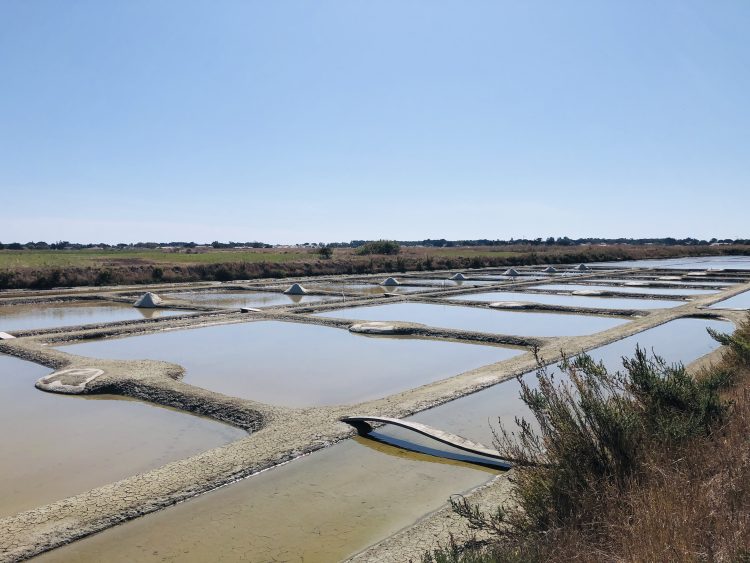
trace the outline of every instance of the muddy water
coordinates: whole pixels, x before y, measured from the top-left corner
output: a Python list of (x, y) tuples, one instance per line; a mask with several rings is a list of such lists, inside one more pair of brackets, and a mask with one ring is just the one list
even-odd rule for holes
[(728, 309), (750, 309), (750, 291), (746, 291), (735, 296), (715, 304), (711, 306), (711, 308)]
[(0, 306), (0, 331), (9, 332), (22, 330), (50, 328), (120, 321), (156, 318), (188, 313), (191, 311), (184, 311), (160, 309), (140, 309), (127, 304), (111, 303), (87, 302), (83, 303), (70, 303)]
[(34, 388), (34, 382), (51, 371), (47, 368), (12, 357), (0, 354), (0, 494), (0, 517), (46, 504), (181, 459), (246, 436), (245, 432), (213, 421), (131, 400), (120, 400), (111, 396), (99, 396), (95, 398), (72, 397), (42, 392)]
[[(499, 418), (508, 429), (515, 430), (514, 417), (519, 416), (529, 417), (529, 411), (519, 399), (520, 385), (516, 380), (511, 380), (485, 390), (415, 415), (410, 419), (460, 435), (487, 445), (492, 445), (491, 422), (495, 427)], [(615, 370), (622, 369), (622, 357), (632, 357), (637, 344), (648, 351), (653, 351), (671, 363), (682, 361), (685, 365), (716, 349), (718, 345), (707, 333), (706, 328), (710, 327), (723, 332), (731, 332), (734, 326), (729, 322), (701, 319), (679, 319), (588, 352), (595, 360), (604, 362), (608, 369)], [(392, 427), (384, 427), (378, 431), (381, 438), (412, 442), (423, 447), (436, 445), (431, 442), (405, 430)], [(524, 376), (528, 382), (535, 382), (535, 373)]]
[(592, 291), (607, 291), (629, 293), (634, 293), (660, 295), (669, 295), (684, 296), (716, 293), (718, 290), (706, 289), (656, 288), (640, 286), (618, 286), (596, 285), (574, 284), (546, 284), (542, 285), (534, 286), (534, 289), (539, 289), (561, 291), (577, 291), (581, 290)]
[(164, 299), (177, 299), (194, 302), (206, 306), (214, 306), (218, 308), (265, 307), (288, 305), (303, 303), (313, 303), (337, 298), (332, 297), (309, 295), (290, 295), (272, 292), (197, 292), (184, 292), (161, 294)]
[(340, 404), (374, 399), (444, 378), (519, 354), (521, 350), (501, 347), (403, 338), (369, 337), (350, 333), (345, 330), (306, 324), (275, 322), (252, 322), (154, 334), (118, 339), (94, 341), (63, 347), (66, 351), (87, 356), (115, 359), (158, 359), (177, 363), (186, 368), (185, 382), (227, 394), (279, 405), (298, 406)]
[(592, 308), (617, 309), (643, 309), (666, 308), (674, 307), (683, 303), (679, 301), (674, 301), (642, 299), (614, 298), (602, 298), (581, 296), (509, 292), (499, 292), (480, 293), (450, 297), (455, 300), (495, 302), (504, 301), (530, 302), (564, 306)]
[(439, 508), (451, 494), (462, 492), (489, 480), (497, 471), (405, 451), (357, 438), (157, 513), (143, 517), (44, 555), (38, 561), (105, 561), (109, 562), (158, 561), (202, 562), (207, 561), (279, 561), (330, 562), (340, 560), (416, 521), (424, 514)]
[(565, 336), (591, 334), (622, 324), (627, 320), (592, 316), (502, 311), (467, 307), (414, 303), (401, 303), (378, 306), (357, 307), (322, 313), (317, 316), (375, 321), (402, 321), (420, 323), (430, 326), (491, 333), (533, 336)]

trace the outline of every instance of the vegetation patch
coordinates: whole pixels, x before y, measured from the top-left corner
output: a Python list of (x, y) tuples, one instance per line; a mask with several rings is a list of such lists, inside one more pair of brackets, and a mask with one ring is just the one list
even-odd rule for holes
[(732, 335), (712, 333), (726, 347), (721, 363), (692, 377), (681, 364), (671, 365), (636, 348), (634, 358), (624, 360), (624, 371), (613, 373), (584, 355), (561, 362), (562, 378), (541, 367), (534, 387), (521, 380), (521, 397), (533, 413), (533, 420), (517, 420), (518, 430), (511, 432), (501, 427), (494, 445), (509, 457), (522, 460), (513, 473), (514, 492), (509, 502), (492, 513), (484, 513), (461, 497), (452, 499), (453, 509), (467, 519), (472, 527), (491, 532), (492, 541), (453, 544), (424, 555), (424, 563), (522, 561), (747, 561), (750, 555), (750, 318)]
[(400, 246), (396, 241), (380, 240), (365, 243), (365, 244), (357, 248), (357, 255), (369, 255), (373, 254), (384, 255), (397, 255), (400, 251)]
[(66, 286), (107, 285), (111, 283), (131, 284), (237, 280), (276, 277), (370, 274), (415, 271), (445, 270), (549, 264), (571, 264), (590, 262), (692, 256), (749, 254), (750, 247), (743, 245), (709, 246), (684, 245), (645, 246), (623, 245), (599, 246), (592, 245), (570, 246), (513, 244), (508, 246), (464, 247), (404, 246), (392, 241), (376, 241), (353, 247), (328, 246), (285, 248), (237, 248), (184, 246), (159, 248), (123, 247), (71, 249), (67, 247), (59, 248), (0, 250), (0, 289), (47, 288)]

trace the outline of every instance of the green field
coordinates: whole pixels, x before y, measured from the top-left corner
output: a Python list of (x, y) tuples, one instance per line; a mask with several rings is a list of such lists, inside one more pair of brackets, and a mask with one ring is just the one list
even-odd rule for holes
[(157, 250), (131, 249), (121, 250), (86, 250), (0, 250), (0, 270), (15, 270), (27, 268), (100, 267), (106, 265), (149, 264), (161, 265), (180, 264), (218, 264), (232, 262), (259, 263), (257, 262), (280, 263), (310, 259), (313, 255), (309, 252), (292, 250), (269, 251), (265, 250), (220, 250), (196, 251), (191, 253)]

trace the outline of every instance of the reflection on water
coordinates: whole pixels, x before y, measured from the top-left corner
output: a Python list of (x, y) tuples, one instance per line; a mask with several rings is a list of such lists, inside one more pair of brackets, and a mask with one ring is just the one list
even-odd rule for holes
[(0, 331), (9, 332), (34, 329), (41, 329), (131, 320), (148, 319), (189, 313), (191, 311), (159, 309), (140, 309), (127, 304), (113, 303), (86, 302), (82, 303), (70, 303), (19, 305), (0, 305)]
[(602, 262), (589, 265), (604, 266), (613, 266), (625, 268), (657, 268), (680, 269), (741, 269), (750, 270), (750, 256), (711, 256), (709, 257), (694, 257), (667, 259), (622, 261), (618, 262)]
[(165, 294), (163, 296), (168, 299), (178, 299), (198, 303), (202, 305), (220, 308), (265, 307), (288, 305), (300, 303), (313, 303), (337, 298), (332, 297), (309, 295), (290, 295), (272, 292), (251, 292), (247, 291), (233, 292), (204, 292), (196, 291)]
[(35, 380), (50, 373), (50, 369), (12, 357), (0, 354), (0, 430), (0, 517), (49, 503), (201, 452), (246, 436), (245, 432), (207, 419), (133, 400), (121, 400), (113, 396), (67, 396), (42, 392), (34, 387)]
[(495, 292), (471, 294), (451, 297), (451, 299), (466, 301), (475, 301), (496, 302), (505, 301), (528, 302), (575, 307), (613, 309), (643, 309), (666, 308), (677, 306), (683, 303), (679, 301), (653, 300), (649, 299), (609, 298), (602, 298), (583, 296), (529, 293), (505, 292)]
[[(362, 437), (347, 441), (294, 462), (151, 515), (127, 523), (41, 556), (40, 561), (101, 561), (118, 562), (178, 560), (182, 561), (233, 560), (244, 558), (251, 561), (338, 561), (405, 527), (441, 505), (449, 496), (485, 482), (494, 470), (456, 460), (433, 457), (450, 448), (400, 428), (385, 425), (373, 433), (377, 439), (418, 449), (424, 453), (414, 453)], [(519, 384), (512, 380), (409, 418), (491, 446), (492, 442), (491, 424), (499, 419), (511, 425), (514, 416), (526, 414), (518, 398)], [(622, 355), (631, 355), (636, 343), (655, 349), (668, 360), (689, 362), (717, 347), (704, 330), (708, 326), (726, 331), (731, 329), (730, 323), (684, 318), (603, 347), (591, 355), (617, 369)]]
[(375, 284), (355, 283), (339, 283), (331, 282), (329, 283), (320, 283), (305, 285), (310, 289), (349, 293), (356, 293), (366, 295), (401, 294), (419, 292), (427, 290), (429, 288), (398, 285), (400, 286), (383, 286)]
[(596, 285), (574, 284), (545, 284), (543, 285), (534, 286), (534, 289), (573, 291), (578, 291), (582, 290), (591, 291), (604, 291), (660, 295), (675, 295), (682, 296), (717, 293), (717, 290), (707, 289), (657, 288), (638, 286), (618, 286)]
[(530, 336), (568, 336), (595, 333), (627, 322), (627, 320), (592, 316), (545, 313), (502, 311), (468, 307), (415, 303), (400, 303), (377, 306), (347, 308), (329, 312), (316, 314), (316, 316), (374, 321), (400, 321), (420, 323), (430, 326), (481, 332)]
[[(500, 419), (505, 427), (511, 429), (515, 428), (514, 420), (516, 416), (529, 417), (529, 412), (519, 398), (520, 384), (514, 379), (479, 392), (415, 415), (410, 420), (426, 424), (490, 446), (493, 439), (490, 423), (495, 424)], [(680, 361), (687, 364), (714, 350), (719, 346), (706, 331), (708, 327), (724, 332), (732, 332), (733, 324), (723, 321), (687, 318), (676, 320), (588, 352), (596, 361), (603, 361), (610, 370), (622, 369), (622, 357), (633, 357), (636, 344), (649, 351), (653, 351), (671, 363)], [(377, 430), (395, 438), (414, 440), (414, 433), (397, 427), (387, 426)], [(525, 376), (526, 381), (535, 383), (535, 373), (530, 373)], [(578, 352), (570, 349), (569, 354)]]
[(388, 395), (505, 359), (521, 353), (518, 349), (404, 338), (367, 337), (339, 329), (305, 324), (274, 322), (252, 322), (159, 333), (126, 338), (94, 341), (65, 346), (66, 351), (87, 356), (118, 359), (157, 359), (178, 363), (186, 368), (185, 382), (227, 394), (275, 404), (303, 406), (358, 402)]
[(711, 308), (730, 309), (750, 309), (750, 291), (746, 291), (728, 299), (719, 302), (711, 306)]
[(736, 282), (708, 281), (703, 281), (700, 276), (694, 279), (683, 280), (680, 276), (675, 279), (666, 279), (672, 276), (664, 276), (657, 279), (641, 279), (633, 277), (631, 278), (619, 278), (597, 279), (592, 281), (603, 284), (616, 283), (625, 283), (636, 282), (660, 285), (684, 285), (707, 286), (727, 286), (732, 285)]
[(378, 451), (390, 455), (400, 449), (431, 457), (445, 463), (458, 462), (474, 464), (494, 471), (510, 469), (510, 465), (505, 462), (491, 458), (471, 454), (459, 449), (436, 441), (412, 432), (408, 438), (398, 438), (381, 431), (375, 430), (359, 438), (366, 445), (379, 445)]

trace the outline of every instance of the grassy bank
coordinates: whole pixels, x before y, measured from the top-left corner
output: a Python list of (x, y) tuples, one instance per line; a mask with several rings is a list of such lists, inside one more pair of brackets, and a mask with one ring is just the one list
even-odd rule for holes
[(522, 397), (533, 412), (536, 426), (522, 425), (515, 435), (504, 432), (497, 438), (497, 448), (529, 464), (515, 469), (513, 499), (494, 514), (483, 514), (460, 498), (453, 501), (454, 509), (466, 517), (475, 528), (491, 532), (492, 540), (468, 546), (453, 545), (425, 556), (425, 562), (458, 563), (541, 561), (750, 561), (750, 315), (732, 336), (714, 335), (726, 346), (720, 363), (691, 377), (683, 367), (663, 364), (638, 350), (622, 374), (612, 374), (583, 356), (562, 366), (567, 377), (554, 379), (546, 370), (540, 370), (538, 388), (523, 387)]
[(0, 289), (43, 288), (73, 286), (201, 281), (344, 274), (360, 274), (511, 266), (675, 257), (714, 254), (750, 254), (750, 246), (737, 245), (716, 247), (700, 246), (644, 246), (622, 245), (600, 246), (514, 246), (504, 247), (463, 247), (435, 248), (403, 247), (398, 255), (358, 255), (355, 249), (344, 248), (334, 249), (330, 258), (324, 258), (313, 249), (203, 249), (15, 250), (0, 250)]

